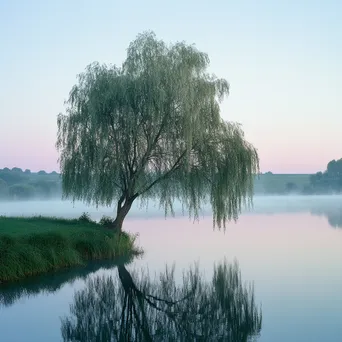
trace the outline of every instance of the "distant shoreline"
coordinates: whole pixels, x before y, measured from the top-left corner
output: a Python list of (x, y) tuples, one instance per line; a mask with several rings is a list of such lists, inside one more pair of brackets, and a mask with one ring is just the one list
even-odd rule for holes
[[(36, 173), (29, 170), (24, 170), (17, 168), (5, 168), (0, 170), (0, 201), (46, 200), (58, 200), (62, 198), (62, 184), (61, 175), (56, 172), (48, 173), (42, 170)], [(327, 195), (339, 193), (342, 188), (338, 187), (333, 176), (324, 179), (328, 173), (306, 174), (274, 174), (270, 172), (266, 172), (255, 176), (254, 185), (254, 196), (268, 195)], [(323, 180), (320, 185), (321, 178)]]

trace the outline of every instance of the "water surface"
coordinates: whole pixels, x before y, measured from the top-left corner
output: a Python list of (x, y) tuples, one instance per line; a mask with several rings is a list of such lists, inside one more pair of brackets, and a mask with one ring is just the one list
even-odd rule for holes
[[(165, 265), (176, 265), (175, 280), (180, 285), (183, 270), (187, 270), (198, 261), (200, 270), (209, 284), (212, 280), (214, 265), (225, 259), (232, 264), (236, 259), (239, 264), (243, 282), (254, 283), (255, 305), (261, 305), (262, 325), (258, 341), (342, 341), (342, 196), (299, 197), (255, 197), (253, 212), (244, 212), (237, 223), (228, 224), (226, 232), (214, 231), (207, 207), (199, 223), (190, 221), (185, 217), (169, 218), (165, 220), (162, 213), (152, 206), (147, 213), (135, 208), (125, 224), (125, 230), (139, 234), (138, 242), (145, 250), (145, 256), (125, 266), (132, 274), (148, 267), (151, 275), (165, 271)], [(117, 267), (109, 263), (93, 265), (88, 269), (70, 270), (50, 276), (46, 276), (17, 285), (0, 289), (2, 305), (0, 309), (0, 341), (62, 341), (61, 328), (61, 317), (70, 316), (70, 304), (75, 303), (74, 293), (86, 288), (85, 280), (101, 275), (118, 277)], [(70, 203), (33, 202), (22, 204), (14, 203), (1, 205), (0, 214), (15, 215), (37, 214), (76, 217), (86, 210), (97, 220), (105, 213), (110, 214), (111, 210), (102, 208), (98, 211), (77, 203), (74, 208)]]

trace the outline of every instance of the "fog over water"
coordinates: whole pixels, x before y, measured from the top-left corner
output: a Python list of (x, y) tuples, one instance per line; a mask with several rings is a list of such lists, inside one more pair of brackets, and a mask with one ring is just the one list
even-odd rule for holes
[[(199, 262), (200, 271), (205, 273), (205, 279), (209, 281), (213, 274), (213, 266), (225, 258), (231, 263), (236, 259), (240, 267), (243, 282), (253, 282), (255, 289), (255, 302), (262, 307), (262, 328), (258, 342), (323, 342), (341, 342), (342, 335), (342, 196), (255, 196), (253, 209), (242, 214), (237, 222), (228, 224), (225, 232), (213, 230), (209, 207), (205, 208), (199, 222), (194, 223), (182, 214), (180, 203), (175, 206), (176, 217), (164, 219), (164, 212), (151, 203), (147, 211), (135, 205), (124, 224), (124, 230), (139, 234), (137, 242), (145, 251), (145, 255), (126, 266), (129, 272), (148, 268), (152, 277), (165, 269), (165, 265), (176, 265), (175, 275), (177, 282), (181, 282), (183, 270), (187, 270), (195, 262)], [(70, 305), (74, 300), (74, 294), (85, 287), (85, 280), (100, 275), (117, 277), (117, 268), (105, 265), (96, 267), (90, 266), (90, 270), (66, 271), (27, 281), (26, 285), (14, 285), (2, 294), (3, 302), (8, 304), (1, 306), (1, 286), (0, 291), (0, 341), (36, 341), (61, 341), (61, 318), (70, 313)], [(41, 215), (75, 218), (88, 211), (92, 218), (98, 220), (104, 215), (114, 215), (114, 208), (96, 208), (68, 201), (36, 201), (32, 202), (0, 202), (0, 215), (18, 216)]]
[[(269, 214), (309, 212), (313, 215), (321, 215), (336, 221), (339, 215), (342, 227), (342, 195), (334, 195), (304, 196), (297, 195), (293, 196), (255, 196), (253, 202), (253, 208), (243, 208), (242, 215)], [(0, 215), (9, 216), (31, 216), (35, 215), (52, 216), (68, 218), (77, 218), (84, 212), (89, 213), (92, 219), (98, 221), (103, 215), (114, 216), (115, 212), (115, 203), (110, 207), (101, 207), (89, 206), (81, 202), (77, 202), (73, 203), (69, 200), (47, 200), (45, 201), (22, 201), (0, 202)], [(158, 203), (150, 202), (148, 208), (140, 206), (139, 200), (135, 202), (126, 220), (135, 219), (148, 219), (164, 217), (164, 210), (159, 207)], [(176, 218), (187, 217), (187, 212), (183, 214), (181, 203), (175, 200), (174, 209)], [(207, 205), (202, 208), (201, 216), (211, 216), (211, 207)]]

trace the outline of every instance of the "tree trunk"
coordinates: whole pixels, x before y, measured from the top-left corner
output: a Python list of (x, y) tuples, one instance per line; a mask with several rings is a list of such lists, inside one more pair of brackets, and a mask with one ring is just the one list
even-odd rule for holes
[(123, 198), (120, 198), (117, 208), (117, 215), (110, 228), (111, 229), (120, 232), (122, 231), (122, 228), (123, 222), (128, 213), (131, 208), (133, 202), (135, 198), (131, 198), (125, 199), (125, 203), (123, 205)]

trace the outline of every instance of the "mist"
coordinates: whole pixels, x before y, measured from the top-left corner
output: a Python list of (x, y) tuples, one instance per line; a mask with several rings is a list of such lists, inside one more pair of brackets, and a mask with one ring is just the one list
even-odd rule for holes
[[(340, 226), (342, 226), (342, 195), (331, 195), (309, 196), (296, 195), (278, 196), (269, 196), (255, 195), (253, 201), (253, 207), (249, 208), (243, 208), (242, 215), (261, 214), (265, 214), (270, 215), (284, 213), (309, 213), (319, 216), (324, 216), (334, 221), (338, 221)], [(115, 216), (116, 206), (114, 202), (112, 207), (99, 206), (98, 208), (79, 202), (74, 203), (69, 200), (54, 199), (56, 200), (1, 201), (0, 206), (0, 216), (50, 216), (68, 218), (78, 218), (81, 214), (85, 212), (89, 214), (93, 220), (98, 221), (104, 216)], [(141, 202), (138, 200), (133, 205), (131, 210), (128, 215), (127, 219), (143, 219), (162, 218), (165, 216), (163, 208), (160, 208), (158, 202), (150, 201), (147, 208), (141, 206)], [(183, 213), (181, 202), (175, 200), (174, 207), (175, 217), (188, 217), (187, 211)], [(200, 217), (210, 216), (212, 213), (210, 205), (208, 204), (201, 209)]]
[[(319, 195), (323, 196), (342, 193), (340, 182), (336, 182), (336, 167), (329, 171), (329, 166), (337, 164), (342, 168), (342, 162), (330, 161), (327, 167), (327, 171), (323, 173), (319, 172), (313, 175), (307, 174), (275, 174), (268, 172), (256, 176), (254, 180), (254, 194), (256, 197), (265, 196), (291, 196), (289, 197), (304, 195)], [(62, 199), (62, 176), (56, 172), (47, 173), (46, 171), (32, 172), (28, 169), (24, 170), (16, 167), (0, 169), (0, 205), (8, 201), (26, 201), (30, 200), (39, 201), (57, 201)], [(208, 209), (204, 208), (205, 212)]]

